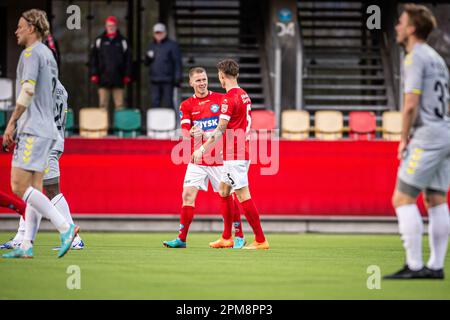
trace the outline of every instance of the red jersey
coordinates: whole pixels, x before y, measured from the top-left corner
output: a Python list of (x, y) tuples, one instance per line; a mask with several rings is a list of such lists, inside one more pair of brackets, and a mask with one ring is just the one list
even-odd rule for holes
[(242, 88), (237, 87), (229, 90), (224, 96), (222, 100), (220, 118), (222, 118), (229, 121), (226, 132), (224, 136), (224, 144), (226, 152), (224, 152), (223, 159), (226, 160), (249, 160), (249, 144), (251, 120), (251, 101), (247, 93)]
[[(205, 132), (212, 132), (218, 126), (220, 111), (220, 104), (224, 95), (220, 93), (209, 91), (209, 94), (203, 98), (198, 98), (195, 94), (181, 103), (180, 110), (181, 128), (189, 131), (194, 126), (198, 126)], [(222, 159), (216, 148), (213, 148), (204, 154), (199, 165), (210, 166), (215, 166), (222, 165)], [(199, 148), (203, 143), (202, 139), (197, 139), (195, 142), (192, 137), (191, 153)], [(216, 153), (218, 157), (215, 159)], [(219, 148), (220, 144), (216, 147)]]

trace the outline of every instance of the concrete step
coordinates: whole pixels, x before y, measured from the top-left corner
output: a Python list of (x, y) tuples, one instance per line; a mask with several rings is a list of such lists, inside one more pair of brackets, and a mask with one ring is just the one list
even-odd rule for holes
[(327, 75), (308, 75), (303, 79), (308, 80), (328, 80), (326, 79), (333, 80), (384, 80), (384, 77), (381, 75), (343, 75), (329, 74)]
[(183, 55), (187, 57), (191, 56), (195, 58), (206, 57), (230, 58), (238, 59), (241, 58), (259, 58), (259, 53), (256, 51), (233, 50), (226, 50), (218, 51), (214, 49), (206, 51), (203, 47), (200, 51), (198, 48), (190, 48), (183, 51)]
[(305, 95), (304, 98), (305, 100), (314, 101), (386, 101), (387, 97), (384, 95)]
[(350, 111), (381, 111), (390, 110), (391, 108), (385, 105), (311, 105), (305, 104), (305, 109), (308, 110), (312, 111), (327, 110)]
[(346, 85), (324, 84), (306, 84), (302, 87), (305, 89), (318, 90), (372, 90), (386, 90), (386, 87), (383, 85)]
[(328, 69), (335, 70), (358, 70), (362, 71), (369, 70), (374, 71), (372, 70), (380, 71), (384, 68), (380, 65), (346, 65), (326, 64), (319, 64), (315, 65), (314, 64), (310, 65), (306, 65), (307, 70), (324, 70)]
[(243, 34), (239, 34), (239, 32), (234, 32), (236, 33), (225, 33), (221, 34), (205, 33), (179, 33), (177, 34), (178, 38), (227, 38), (231, 38), (236, 39), (236, 38), (249, 40), (247, 39), (252, 39), (256, 40), (256, 35)]

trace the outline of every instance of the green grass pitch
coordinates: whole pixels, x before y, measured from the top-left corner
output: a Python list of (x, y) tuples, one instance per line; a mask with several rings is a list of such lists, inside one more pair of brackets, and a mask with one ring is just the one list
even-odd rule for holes
[[(153, 233), (86, 233), (81, 234), (88, 247), (82, 251), (71, 251), (62, 259), (56, 259), (56, 252), (50, 249), (59, 241), (56, 233), (39, 233), (32, 260), (14, 260), (0, 259), (0, 299), (450, 299), (450, 256), (446, 261), (448, 279), (441, 281), (422, 280), (402, 281), (381, 281), (381, 288), (369, 290), (367, 286), (367, 268), (371, 265), (379, 266), (382, 274), (393, 272), (402, 266), (404, 255), (399, 236), (391, 235), (334, 235), (312, 234), (268, 234), (271, 249), (267, 251), (254, 251), (208, 248), (208, 242), (216, 239), (219, 234), (191, 233), (187, 249), (167, 249), (162, 246), (162, 241), (172, 239), (175, 234)], [(66, 285), (68, 277), (67, 268), (72, 265), (79, 266), (81, 273), (81, 289), (69, 290)], [(0, 239), (5, 240), (12, 234), (0, 232)], [(429, 246), (425, 238), (424, 247)], [(428, 259), (428, 248), (424, 256)]]

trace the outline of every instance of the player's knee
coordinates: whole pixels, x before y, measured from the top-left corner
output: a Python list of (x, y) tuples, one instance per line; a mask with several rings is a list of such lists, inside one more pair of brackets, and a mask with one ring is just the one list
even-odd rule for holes
[(392, 204), (394, 208), (397, 208), (404, 205), (415, 203), (415, 199), (407, 195), (397, 191), (395, 191), (393, 196), (392, 197)]
[(239, 202), (241, 203), (250, 199), (251, 199), (251, 195), (248, 187), (245, 187), (235, 190), (235, 194)]
[(438, 206), (442, 204), (447, 203), (447, 198), (445, 194), (440, 192), (435, 192), (427, 190), (424, 194), (424, 204), (427, 209), (430, 208)]
[(195, 203), (195, 198), (196, 198), (194, 193), (189, 190), (184, 190), (182, 195), (183, 205), (194, 205)]
[(11, 184), (11, 188), (13, 193), (17, 196), (21, 198), (23, 198), (23, 196), (25, 193), (28, 186), (25, 185), (17, 181), (12, 181)]
[(44, 185), (44, 188), (43, 186), (46, 195), (49, 199), (53, 199), (55, 197), (60, 193), (59, 186), (58, 184), (53, 184), (55, 185)]

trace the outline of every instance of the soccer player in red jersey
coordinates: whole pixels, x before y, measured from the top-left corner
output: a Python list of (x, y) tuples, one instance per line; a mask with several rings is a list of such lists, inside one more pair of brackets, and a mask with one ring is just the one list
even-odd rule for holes
[(24, 201), (21, 199), (0, 191), (0, 207), (3, 207), (8, 208), (15, 211), (23, 217), (24, 218), (26, 205)]
[[(24, 218), (25, 218), (25, 214), (26, 204), (23, 200), (19, 198), (0, 191), (0, 207), (4, 207), (12, 210), (15, 211)], [(7, 243), (0, 244), (0, 250), (3, 249), (13, 249), (18, 246), (19, 246), (21, 241), (19, 241), (16, 239), (12, 239), (6, 242)]]
[[(201, 145), (204, 137), (206, 138), (217, 126), (219, 122), (220, 106), (223, 94), (213, 92), (208, 90), (208, 80), (205, 68), (196, 67), (191, 69), (189, 73), (190, 83), (194, 90), (194, 95), (181, 103), (180, 110), (181, 125), (184, 136), (190, 137), (192, 142), (192, 150)], [(199, 190), (208, 191), (208, 181), (210, 182), (215, 192), (219, 192), (219, 186), (221, 174), (222, 158), (214, 149), (210, 152), (203, 155), (197, 164), (193, 163), (188, 164), (183, 187), (183, 205), (181, 210), (179, 235), (176, 239), (163, 242), (164, 246), (171, 248), (185, 248), (188, 231), (194, 215), (195, 201)], [(236, 241), (242, 243), (241, 248), (245, 242), (242, 232), (240, 216), (236, 214), (236, 235), (243, 241)], [(229, 247), (233, 247), (234, 243), (231, 241)]]
[(221, 238), (215, 242), (217, 246), (226, 246), (229, 240), (226, 236), (231, 237), (232, 215), (231, 201), (227, 201), (230, 197), (233, 188), (241, 205), (247, 219), (255, 235), (255, 241), (243, 249), (269, 249), (269, 244), (264, 235), (260, 222), (259, 214), (251, 198), (248, 181), (249, 151), (249, 137), (251, 122), (251, 101), (247, 93), (241, 88), (238, 85), (237, 79), (239, 74), (239, 66), (234, 60), (226, 59), (217, 64), (218, 72), (218, 76), (222, 86), (227, 92), (222, 100), (219, 124), (205, 143), (193, 153), (192, 158), (194, 162), (200, 161), (204, 153), (208, 151), (225, 134), (224, 138), (223, 163), (221, 180), (219, 188), (223, 200), (222, 203), (224, 215), (224, 232)]

